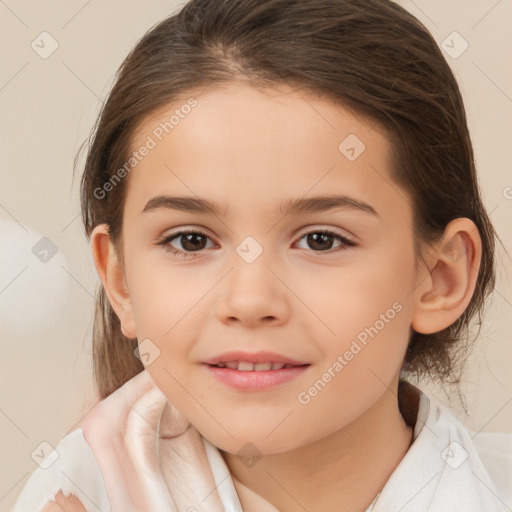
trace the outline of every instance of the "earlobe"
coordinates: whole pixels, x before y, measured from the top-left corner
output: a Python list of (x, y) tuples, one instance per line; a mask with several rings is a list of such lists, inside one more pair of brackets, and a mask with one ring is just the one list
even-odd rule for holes
[(90, 238), (90, 245), (98, 275), (101, 280), (109, 301), (120, 321), (123, 334), (129, 338), (136, 338), (136, 332), (131, 301), (123, 267), (120, 263), (111, 239), (109, 233), (107, 224), (100, 224), (94, 228)]
[(443, 236), (435, 251), (429, 258), (429, 274), (416, 289), (415, 298), (415, 307), (412, 322), (412, 327), (416, 332), (428, 334), (440, 331), (454, 323), (464, 312), (470, 301), (475, 289), (481, 257), (481, 239), (477, 228), (471, 220), (466, 218), (460, 218), (452, 221), (447, 225)]

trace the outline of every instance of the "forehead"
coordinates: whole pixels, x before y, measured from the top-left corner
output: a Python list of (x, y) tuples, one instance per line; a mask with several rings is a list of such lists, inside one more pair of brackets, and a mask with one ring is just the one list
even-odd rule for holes
[[(326, 132), (338, 132), (340, 128), (340, 121), (347, 127), (361, 134), (373, 130), (375, 122), (355, 113), (351, 113), (340, 101), (336, 103), (325, 96), (321, 97), (307, 90), (296, 89), (287, 85), (277, 85), (271, 88), (256, 87), (244, 82), (235, 81), (220, 85), (213, 85), (183, 93), (172, 102), (157, 109), (143, 119), (136, 128), (131, 138), (131, 146), (134, 150), (142, 144), (148, 135), (153, 135), (157, 142), (162, 142), (171, 135), (178, 135), (188, 128), (195, 131), (194, 136), (207, 135), (210, 142), (215, 142), (227, 132), (239, 147), (242, 138), (249, 144), (256, 142), (275, 141), (275, 136), (280, 135), (289, 145), (293, 143), (293, 136), (299, 142), (298, 137), (302, 135), (311, 138), (324, 136)], [(223, 147), (227, 147), (230, 141), (223, 138)], [(380, 133), (376, 133), (383, 143), (387, 142)]]
[[(147, 117), (135, 130), (130, 149), (132, 153), (149, 144), (151, 148), (130, 173), (127, 201), (135, 202), (140, 212), (151, 197), (168, 192), (206, 197), (223, 204), (237, 203), (246, 207), (281, 202), (286, 199), (335, 191), (347, 192), (380, 202), (391, 176), (390, 149), (388, 139), (372, 123), (325, 98), (286, 86), (270, 89), (255, 88), (245, 83), (229, 83), (184, 95)], [(392, 187), (388, 192), (396, 197)]]

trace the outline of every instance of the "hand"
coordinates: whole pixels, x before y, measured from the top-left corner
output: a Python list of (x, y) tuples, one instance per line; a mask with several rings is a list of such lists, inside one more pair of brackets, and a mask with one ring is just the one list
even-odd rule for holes
[[(113, 512), (167, 512), (222, 511), (223, 507), (216, 488), (200, 434), (177, 409), (168, 402), (164, 394), (154, 383), (147, 371), (143, 370), (94, 407), (85, 418), (82, 424), (83, 433), (98, 462), (107, 488)], [(160, 456), (157, 451), (158, 443)]]

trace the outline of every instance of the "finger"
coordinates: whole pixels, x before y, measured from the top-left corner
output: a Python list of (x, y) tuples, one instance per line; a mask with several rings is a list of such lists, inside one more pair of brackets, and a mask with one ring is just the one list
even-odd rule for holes
[(65, 496), (60, 490), (56, 497), (56, 501), (61, 508), (59, 510), (66, 512), (87, 512), (86, 509), (78, 498), (72, 494)]

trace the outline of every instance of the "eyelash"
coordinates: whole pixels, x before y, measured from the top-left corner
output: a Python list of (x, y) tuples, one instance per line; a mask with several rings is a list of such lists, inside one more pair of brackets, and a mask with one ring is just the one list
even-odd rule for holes
[[(190, 234), (203, 236), (206, 238), (210, 238), (207, 234), (199, 230), (186, 230), (182, 231), (179, 231), (166, 237), (157, 243), (157, 245), (162, 246), (166, 252), (185, 258), (193, 258), (199, 255), (201, 251), (189, 252), (179, 250), (169, 245), (171, 241), (183, 235)], [(339, 247), (326, 251), (312, 251), (315, 252), (322, 253), (322, 252), (330, 254), (341, 252), (347, 249), (348, 247), (357, 245), (347, 238), (329, 229), (324, 229), (322, 230), (314, 230), (304, 233), (299, 240), (312, 233), (319, 234), (326, 234), (331, 235), (343, 243)]]

